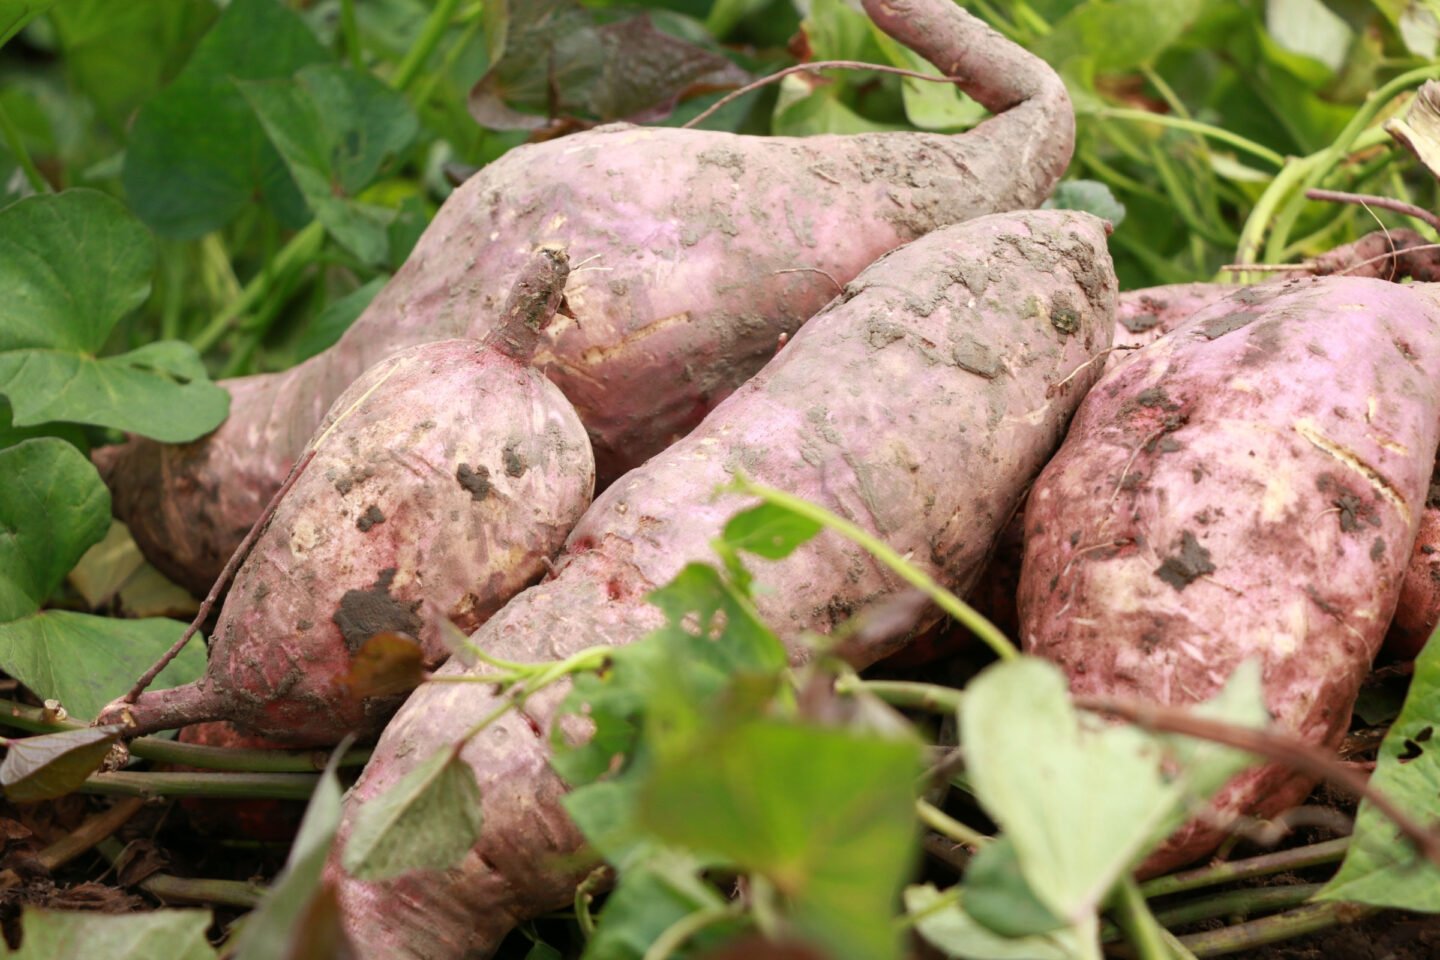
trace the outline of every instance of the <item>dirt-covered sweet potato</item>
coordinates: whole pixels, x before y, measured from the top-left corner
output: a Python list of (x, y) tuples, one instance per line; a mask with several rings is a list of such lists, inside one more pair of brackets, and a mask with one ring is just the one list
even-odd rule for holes
[(591, 436), (602, 486), (683, 435), (773, 354), (779, 335), (791, 332), (878, 255), (938, 227), (996, 211), (1034, 207), (1049, 194), (1071, 157), (1074, 120), (1064, 86), (1049, 67), (946, 0), (868, 0), (866, 7), (882, 29), (929, 60), (996, 115), (961, 136), (900, 132), (785, 139), (616, 124), (511, 151), (455, 190), (402, 268), (334, 348), (289, 372), (230, 381), (231, 416), (216, 432), (194, 443), (170, 447), (139, 439), (96, 455), (114, 493), (114, 506), (149, 559), (178, 582), (203, 594), (294, 463), (330, 403), (363, 370), (406, 345), (452, 337), (483, 337), (496, 320), (498, 302), (534, 246), (554, 243), (577, 264), (565, 292), (569, 316), (554, 326), (538, 359), (574, 404)]
[[(1267, 703), (1278, 727), (1318, 745), (1335, 746), (1344, 735), (1357, 692), (1386, 631), (1411, 551), (1440, 437), (1440, 313), (1425, 293), (1378, 280), (1328, 277), (1249, 287), (1199, 313), (1168, 336), (1118, 361), (1087, 396), (1060, 451), (1037, 479), (1026, 504), (1025, 556), (1019, 598), (1023, 647), (1060, 664), (1077, 694), (1110, 695), (1182, 705), (1212, 697), (1241, 661), (1260, 659)], [(1268, 765), (1242, 775), (1221, 790), (1213, 815), (1192, 820), (1145, 864), (1150, 873), (1181, 864), (1215, 849), (1235, 815), (1270, 815), (1301, 800), (1313, 782), (1280, 765)]]
[[(1024, 486), (1049, 456), (1111, 337), (1114, 283), (1101, 221), (1081, 213), (1045, 211), (992, 216), (937, 231), (877, 261), (804, 326), (765, 369), (714, 410), (694, 432), (614, 484), (595, 503), (572, 533), (553, 578), (519, 595), (471, 639), (493, 656), (520, 661), (558, 660), (588, 645), (626, 645), (660, 624), (662, 617), (645, 597), (693, 561), (716, 561), (709, 544), (746, 499), (713, 494), (736, 470), (824, 505), (884, 539), (939, 580), (961, 591), (969, 585)], [(577, 876), (566, 858), (581, 842), (558, 802), (566, 787), (548, 765), (546, 729), (560, 693), (550, 692), (526, 700), (525, 716), (507, 715), (466, 746), (461, 756), (474, 768), (484, 799), (484, 837), (458, 869), (414, 872), (374, 884), (336, 875), (351, 937), (366, 957), (443, 959), (486, 956), (517, 921), (570, 901)], [(850, 614), (903, 588), (903, 584), (861, 548), (826, 532), (783, 561), (755, 563), (760, 613), (788, 640), (808, 630), (827, 632)], [(418, 689), (387, 728), (349, 802), (350, 810), (367, 803), (498, 705), (493, 692), (473, 684), (433, 683)], [(466, 669), (452, 660), (441, 674), (460, 675)], [(869, 661), (889, 650), (865, 650), (856, 659)]]
[[(211, 640), (206, 676), (194, 684), (144, 693), (132, 704), (111, 708), (138, 733), (214, 719), (231, 720), (247, 731), (293, 745), (331, 745), (350, 732), (373, 733), (397, 704), (393, 697), (360, 697), (344, 683), (356, 653), (374, 634), (399, 633), (418, 640), (431, 667), (447, 657), (433, 609), (469, 632), (480, 625), (509, 598), (539, 577), (589, 503), (593, 487), (593, 460), (583, 427), (558, 388), (522, 359), (535, 344), (537, 323), (553, 311), (563, 279), (563, 260), (533, 287), (517, 288), (506, 310), (513, 322), (495, 343), (448, 339), (393, 354), (361, 377), (336, 401), (314, 441), (315, 455), (284, 499), (236, 577)], [(541, 269), (556, 255), (536, 254)]]

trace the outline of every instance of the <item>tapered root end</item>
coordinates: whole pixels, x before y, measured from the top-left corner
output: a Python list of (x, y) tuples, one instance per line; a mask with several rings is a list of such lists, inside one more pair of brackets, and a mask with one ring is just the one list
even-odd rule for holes
[(105, 707), (97, 720), (98, 725), (117, 724), (125, 727), (127, 736), (140, 736), (202, 722), (225, 719), (222, 704), (199, 682), (168, 689), (146, 692), (130, 704), (118, 699)]
[(958, 87), (997, 116), (988, 122), (990, 138), (1005, 157), (1027, 157), (1022, 168), (1040, 171), (1049, 182), (1046, 195), (1068, 166), (1074, 147), (1075, 122), (1073, 108), (1063, 81), (1044, 60), (1006, 38), (950, 0), (863, 0), (864, 10), (881, 30), (940, 69), (946, 76), (958, 78)]

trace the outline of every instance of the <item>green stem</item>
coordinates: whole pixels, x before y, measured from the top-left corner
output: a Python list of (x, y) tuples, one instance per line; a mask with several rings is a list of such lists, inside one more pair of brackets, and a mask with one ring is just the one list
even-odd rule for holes
[(4, 108), (0, 103), (0, 133), (3, 137), (7, 146), (34, 192), (42, 195), (52, 192), (50, 185), (39, 171), (24, 144), (20, 133)]
[(1328, 929), (1339, 924), (1353, 922), (1379, 910), (1378, 908), (1348, 903), (1328, 902), (1308, 905), (1292, 911), (1245, 923), (1181, 937), (1178, 940), (1198, 957), (1211, 957), (1242, 951)]
[(610, 868), (603, 864), (590, 872), (582, 882), (576, 886), (574, 905), (575, 918), (584, 940), (588, 942), (594, 936), (596, 928), (594, 916), (590, 908), (597, 893), (603, 892), (607, 887), (612, 874)]
[(364, 71), (363, 54), (355, 10), (355, 0), (340, 0), (340, 21), (341, 31), (346, 52), (353, 68), (358, 71)]
[(423, 82), (414, 89), (412, 99), (415, 104), (424, 104), (428, 102), (435, 87), (441, 78), (450, 72), (460, 56), (483, 26), (483, 3), (476, 5), (473, 10), (461, 15), (464, 29), (447, 51), (437, 69), (430, 72)]
[(1351, 841), (1348, 837), (1236, 861), (1232, 861), (1155, 878), (1142, 884), (1141, 891), (1148, 899), (1241, 880), (1334, 863), (1342, 860)]
[(923, 824), (941, 835), (960, 843), (979, 849), (991, 842), (991, 838), (945, 813), (944, 811), (922, 799), (917, 799), (915, 803), (916, 815)]
[(1172, 928), (1219, 917), (1245, 918), (1254, 915), (1292, 908), (1303, 904), (1322, 888), (1323, 884), (1295, 884), (1285, 886), (1228, 891), (1156, 912), (1156, 918), (1163, 926)]
[(972, 6), (985, 21), (1008, 39), (1023, 46), (1027, 38), (1011, 23), (1006, 19), (994, 5), (986, 0), (972, 0)]
[(239, 342), (232, 351), (220, 374), (222, 378), (235, 377), (247, 372), (247, 368), (256, 352), (299, 285), (301, 273), (298, 269), (274, 279), (261, 306), (242, 327)]
[[(1305, 188), (1301, 186), (1315, 169), (1325, 162), (1328, 149), (1302, 158), (1291, 158), (1271, 182), (1254, 205), (1242, 230), (1234, 261), (1241, 264), (1255, 263), (1267, 228), (1283, 202), (1292, 195), (1302, 197)], [(1388, 136), (1381, 128), (1374, 128), (1359, 135), (1350, 146), (1356, 152), (1386, 143)]]
[(1143, 64), (1139, 67), (1142, 74), (1161, 96), (1171, 111), (1180, 119), (1193, 122), (1193, 118), (1187, 106), (1158, 72), (1151, 66)]
[(403, 92), (408, 91), (435, 50), (459, 5), (459, 0), (440, 0), (423, 26), (419, 38), (407, 53), (390, 81), (394, 88)]
[[(1317, 155), (1317, 160), (1305, 173), (1295, 191), (1288, 195), (1288, 201), (1276, 217), (1266, 248), (1267, 257), (1278, 256), (1287, 244), (1289, 233), (1308, 201), (1304, 195), (1306, 190), (1319, 186), (1324, 179), (1354, 147), (1365, 130), (1384, 107), (1397, 96), (1425, 80), (1440, 77), (1440, 65), (1431, 65), (1420, 69), (1409, 71), (1393, 79), (1371, 94), (1355, 113), (1335, 141)], [(1375, 128), (1384, 137), (1383, 129)]]
[(239, 318), (254, 308), (283, 280), (312, 262), (325, 241), (325, 227), (317, 219), (293, 235), (269, 263), (267, 268), (245, 285), (240, 294), (197, 335), (190, 341), (201, 354), (208, 351), (226, 334)]
[[(165, 874), (153, 874), (138, 883), (140, 888), (166, 903), (178, 902), (200, 904), (218, 904), (243, 908), (254, 908), (264, 896), (266, 889), (263, 885), (249, 882), (214, 879), (202, 879), (181, 877)], [(113, 838), (108, 838), (95, 845), (101, 854), (113, 865), (119, 860), (125, 846)]]
[(820, 506), (777, 489), (756, 483), (738, 474), (731, 490), (755, 496), (768, 503), (779, 506), (836, 532), (860, 546), (881, 562), (900, 578), (921, 591), (947, 613), (988, 645), (1001, 660), (1019, 657), (1019, 652), (1003, 633), (981, 614), (883, 542), (859, 527)]
[(940, 714), (950, 714), (958, 711), (963, 701), (963, 691), (948, 687), (920, 682), (900, 681), (863, 680), (857, 677), (844, 677), (836, 682), (836, 691), (843, 694), (866, 692), (893, 706), (917, 709)]
[(84, 782), (78, 792), (91, 794), (150, 797), (201, 797), (243, 799), (281, 799), (308, 800), (318, 780), (317, 774), (283, 773), (274, 774), (166, 772), (123, 772), (94, 774)]
[(1115, 907), (1118, 922), (1134, 949), (1139, 960), (1172, 960), (1172, 954), (1164, 942), (1163, 930), (1150, 910), (1133, 877), (1126, 876), (1117, 886)]
[[(128, 747), (132, 756), (153, 761), (220, 771), (264, 773), (311, 772), (324, 769), (327, 757), (325, 750), (298, 751), (219, 747), (191, 744), (155, 737), (141, 737), (129, 742)], [(13, 701), (0, 699), (0, 724), (32, 732), (43, 733), (82, 728), (87, 724), (75, 721), (57, 721), (46, 719), (42, 708), (32, 707)], [(364, 766), (371, 752), (365, 748), (348, 750), (339, 762), (342, 767)]]
[(682, 917), (665, 930), (652, 942), (643, 955), (643, 960), (667, 960), (698, 933), (706, 928), (740, 916), (735, 904), (726, 903), (721, 905), (690, 913)]
[(1107, 108), (1097, 112), (1102, 117), (1144, 123), (1150, 123), (1198, 134), (1211, 139), (1228, 144), (1267, 162), (1279, 169), (1287, 163), (1282, 155), (1271, 149), (1237, 134), (1199, 121), (1159, 114), (1141, 110), (1122, 108)]
[(778, 940), (783, 929), (782, 914), (777, 902), (779, 897), (772, 883), (762, 874), (749, 874), (749, 895), (748, 899), (751, 913), (761, 934), (768, 940)]

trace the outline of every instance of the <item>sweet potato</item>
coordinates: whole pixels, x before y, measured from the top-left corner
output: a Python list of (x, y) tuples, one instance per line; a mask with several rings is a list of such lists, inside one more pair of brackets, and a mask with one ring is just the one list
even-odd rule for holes
[(206, 676), (195, 684), (145, 693), (135, 703), (112, 708), (137, 733), (216, 719), (232, 720), (246, 731), (294, 745), (331, 745), (350, 732), (373, 733), (398, 704), (393, 697), (363, 697), (343, 683), (356, 652), (376, 633), (397, 632), (417, 638), (431, 667), (449, 654), (437, 634), (439, 618), (422, 616), (423, 601), (466, 630), (472, 630), (539, 575), (590, 502), (594, 464), (583, 427), (560, 391), (524, 360), (539, 334), (532, 326), (553, 313), (567, 268), (558, 255), (543, 251), (535, 256), (534, 283), (519, 285), (504, 311), (512, 320), (493, 344), (462, 340), (439, 341), (400, 352), (368, 371), (335, 402), (314, 443), (315, 456), (280, 504), (266, 531), (240, 569), (212, 637)]
[[(1344, 735), (1355, 697), (1391, 618), (1425, 498), (1440, 432), (1440, 313), (1426, 293), (1383, 281), (1334, 277), (1290, 281), (1237, 291), (1154, 344), (1119, 361), (1087, 396), (1061, 449), (1037, 480), (1027, 501), (1025, 555), (1019, 597), (1023, 647), (1056, 662), (1068, 673), (1073, 692), (1187, 704), (1211, 697), (1243, 660), (1260, 658), (1266, 701), (1278, 727), (1317, 745), (1335, 746)], [(1303, 798), (1313, 782), (1273, 763), (1235, 778), (1216, 799), (1214, 815), (1190, 822), (1145, 864), (1148, 872), (1162, 871), (1214, 850), (1234, 815), (1271, 815)]]
[(1116, 305), (1116, 329), (1113, 341), (1115, 363), (1128, 352), (1155, 341), (1189, 319), (1193, 314), (1240, 289), (1237, 285), (1195, 282), (1140, 289), (1121, 293)]
[(545, 143), (517, 148), (470, 179), (448, 200), (401, 269), (334, 349), (286, 373), (231, 381), (232, 414), (216, 432), (194, 443), (170, 447), (139, 439), (96, 456), (113, 489), (115, 509), (151, 561), (178, 582), (203, 594), (284, 478), (332, 400), (365, 369), (406, 345), (452, 337), (483, 337), (496, 320), (496, 292), (507, 289), (532, 248), (549, 243), (566, 250), (577, 265), (565, 293), (571, 317), (555, 326), (539, 359), (574, 404), (592, 437), (601, 487), (680, 437), (772, 355), (776, 344), (880, 254), (935, 228), (992, 212), (1037, 206), (1062, 174), (1071, 155), (1074, 120), (1064, 85), (1046, 65), (946, 0), (866, 0), (879, 27), (935, 64), (997, 115), (958, 137), (906, 132), (802, 138), (770, 138), (616, 124)]
[(1415, 545), (1406, 569), (1394, 617), (1385, 639), (1384, 648), (1387, 655), (1403, 659), (1412, 659), (1418, 655), (1440, 622), (1440, 507), (1429, 501), (1422, 513)]
[[(942, 582), (960, 590), (969, 585), (1024, 486), (1051, 453), (1111, 336), (1114, 282), (1101, 222), (1083, 213), (1049, 211), (992, 216), (940, 230), (878, 260), (805, 326), (764, 370), (711, 413), (694, 432), (605, 491), (573, 531), (554, 578), (520, 594), (472, 638), (494, 657), (528, 661), (559, 659), (592, 644), (629, 644), (662, 622), (645, 597), (693, 561), (715, 561), (709, 543), (746, 500), (712, 494), (738, 470), (827, 506), (887, 541)], [(364, 956), (437, 959), (486, 956), (517, 921), (570, 901), (577, 876), (563, 858), (581, 843), (558, 802), (566, 787), (547, 765), (546, 739), (535, 731), (549, 726), (558, 692), (528, 699), (523, 717), (510, 714), (465, 747), (462, 756), (474, 769), (484, 797), (484, 838), (457, 869), (413, 872), (375, 884), (337, 876), (350, 934)], [(855, 544), (826, 532), (781, 562), (757, 562), (760, 613), (789, 640), (808, 630), (827, 632), (854, 611), (902, 589), (902, 583)], [(351, 810), (381, 793), (497, 706), (493, 693), (470, 684), (440, 683), (420, 687), (388, 726), (349, 801)], [(441, 674), (460, 675), (465, 669), (452, 660)], [(856, 651), (865, 663), (887, 650)]]

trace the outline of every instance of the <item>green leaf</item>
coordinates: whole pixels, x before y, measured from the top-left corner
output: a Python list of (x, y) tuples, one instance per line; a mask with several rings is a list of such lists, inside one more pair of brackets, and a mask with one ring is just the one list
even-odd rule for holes
[[(124, 620), (63, 611), (46, 611), (0, 625), (0, 667), (40, 697), (58, 699), (76, 719), (93, 719), (105, 705), (128, 690), (138, 677), (178, 640), (186, 625), (167, 619)], [(205, 647), (203, 638), (197, 634), (172, 664), (162, 672), (150, 689), (162, 689), (198, 680), (205, 671)]]
[(205, 937), (212, 920), (210, 911), (165, 909), (124, 914), (110, 914), (80, 911), (50, 911), (26, 907), (21, 919), (21, 943), (18, 949), (0, 954), (11, 960), (56, 960), (60, 958), (102, 957), (109, 960), (216, 960), (217, 954)]
[(169, 444), (192, 441), (214, 429), (228, 414), (230, 397), (224, 389), (211, 382), (194, 347), (179, 341), (160, 341), (117, 356), (99, 359), (71, 352), (33, 349), (0, 353), (0, 389), (11, 398), (15, 425), (28, 426), (57, 421), (91, 424), (141, 434)]
[(330, 303), (308, 324), (297, 343), (296, 354), (298, 360), (307, 359), (327, 349), (339, 340), (389, 280), (388, 274), (373, 279), (350, 293)]
[(1092, 180), (1067, 180), (1060, 183), (1052, 195), (1043, 205), (1045, 209), (1063, 209), (1085, 211), (1108, 221), (1116, 228), (1125, 220), (1126, 208), (1115, 197), (1106, 184)]
[(706, 31), (718, 39), (723, 39), (736, 24), (749, 15), (765, 7), (772, 0), (715, 0), (706, 17), (705, 23)]
[(1007, 938), (1015, 938), (1052, 933), (1065, 927), (1067, 923), (1038, 900), (1023, 876), (1013, 845), (1008, 837), (1002, 836), (984, 847), (975, 855), (965, 872), (964, 912), (991, 932)]
[[(1131, 726), (1106, 726), (1088, 714), (1083, 725), (1071, 706), (1065, 678), (1053, 664), (1027, 657), (987, 667), (967, 688), (960, 714), (969, 780), (984, 808), (1005, 831), (1028, 887), (1053, 915), (1073, 920), (1093, 915), (1117, 879), (1183, 819), (1192, 801), (1207, 795), (1246, 764), (1246, 755), (1215, 745), (1153, 737)], [(1259, 689), (1258, 667), (1245, 666), (1207, 712), (1252, 725), (1267, 719)]]
[(361, 880), (380, 880), (413, 869), (447, 869), (457, 865), (478, 840), (482, 824), (480, 791), (473, 772), (454, 749), (442, 750), (413, 769), (383, 793), (360, 805), (341, 861), (349, 874)]
[(1203, 6), (1201, 0), (1090, 0), (1073, 9), (1056, 23), (1050, 33), (1036, 41), (1031, 50), (1059, 68), (1076, 61), (1084, 61), (1096, 73), (1119, 73), (1152, 63), (1184, 34), (1187, 27), (1199, 14)]
[(388, 256), (388, 227), (394, 216), (393, 210), (358, 203), (355, 197), (374, 181), (384, 162), (409, 145), (419, 130), (419, 122), (403, 96), (371, 75), (331, 64), (304, 67), (293, 78), (237, 83), (286, 163), (308, 205), (333, 236), (368, 264), (378, 264)]
[(90, 461), (70, 444), (54, 438), (31, 439), (0, 451), (0, 514), (0, 623), (25, 617), (36, 612), (87, 550), (103, 538), (110, 525), (110, 495)]
[(786, 558), (797, 548), (818, 534), (822, 528), (819, 523), (778, 505), (765, 503), (737, 514), (727, 522), (723, 532), (723, 541), (734, 550), (749, 552), (766, 559), (777, 560)]
[(81, 189), (26, 199), (0, 211), (0, 392), (9, 398), (14, 426), (25, 427), (55, 421), (85, 423), (135, 432), (169, 442), (190, 441), (219, 425), (228, 410), (229, 395), (211, 382), (192, 347), (178, 342), (155, 343), (116, 357), (97, 358), (116, 324), (148, 298), (155, 246), (150, 234), (119, 202), (99, 192)]
[(288, 77), (302, 67), (329, 59), (326, 52), (300, 18), (277, 0), (232, 0), (175, 81), (141, 108), (132, 129), (122, 180), (134, 211), (157, 232), (180, 239), (194, 238), (224, 226), (263, 193), (286, 224), (295, 227), (302, 205), (287, 171), (234, 82)]
[(100, 351), (116, 322), (147, 300), (154, 263), (154, 242), (148, 232), (118, 201), (97, 191), (76, 188), (59, 194), (28, 197), (0, 211), (0, 335), (0, 352), (36, 348), (94, 353)]
[[(954, 83), (926, 81), (907, 77), (901, 80), (902, 98), (907, 119), (921, 130), (954, 131), (968, 129), (989, 116), (989, 111), (964, 93)], [(944, 76), (938, 68), (884, 34), (872, 25), (875, 39), (893, 66), (937, 77)]]
[(1265, 7), (1266, 30), (1279, 46), (1288, 52), (1310, 58), (1324, 65), (1330, 72), (1338, 72), (1344, 64), (1354, 34), (1345, 21), (1320, 0), (1267, 0)]
[[(615, 758), (629, 754), (639, 730), (638, 718), (645, 707), (644, 684), (631, 682), (630, 672), (624, 667), (634, 658), (617, 657), (605, 675), (581, 674), (574, 677), (571, 688), (560, 708), (560, 715), (581, 714), (594, 725), (594, 733), (580, 744), (572, 743), (559, 722), (551, 726), (552, 766), (573, 788), (592, 783), (611, 771)], [(631, 646), (616, 653), (622, 655), (636, 648)]]
[(772, 132), (778, 136), (811, 136), (823, 134), (851, 134), (906, 129), (898, 125), (881, 123), (870, 120), (851, 109), (826, 88), (813, 91), (803, 79), (792, 75), (781, 81), (780, 92), (772, 119)]
[(552, 765), (575, 789), (562, 802), (592, 844), (610, 862), (619, 866), (655, 847), (644, 823), (635, 817), (637, 785), (648, 775), (650, 754), (657, 748), (684, 749), (700, 731), (710, 726), (717, 711), (737, 712), (733, 691), (751, 681), (767, 681), (770, 692), (786, 663), (783, 645), (758, 618), (748, 601), (712, 567), (693, 563), (649, 598), (665, 612), (666, 625), (636, 643), (615, 651), (602, 675), (578, 675), (558, 714), (580, 716), (593, 725), (593, 735), (578, 746), (567, 741), (560, 723), (552, 724)]
[[(83, 92), (112, 131), (122, 132), (131, 114), (180, 69), (196, 43), (218, 16), (217, 7), (207, 0), (148, 0), (142, 3), (115, 3), (110, 0), (66, 0), (49, 14), (63, 55), (64, 69), (74, 88)], [(135, 56), (136, 50), (144, 50), (145, 56)]]
[(1065, 930), (1049, 935), (1012, 938), (998, 935), (976, 921), (961, 906), (962, 902), (968, 906), (968, 897), (963, 902), (926, 884), (907, 888), (904, 895), (906, 911), (925, 940), (949, 956), (969, 960), (1070, 960), (1082, 954), (1082, 940), (1074, 931)]
[(56, 798), (74, 792), (103, 762), (122, 731), (120, 725), (69, 730), (10, 741), (4, 760), (0, 764), (0, 784), (10, 802), (25, 803)]
[[(1421, 857), (1413, 845), (1370, 801), (1362, 801), (1357, 815), (1351, 844), (1341, 868), (1316, 898), (1325, 900), (1348, 901), (1440, 914), (1440, 868)], [(1369, 783), (1401, 808), (1433, 823), (1440, 790), (1440, 737), (1435, 736), (1440, 725), (1440, 642), (1433, 636), (1416, 659), (1409, 693), (1401, 712), (1384, 739)]]
[(236, 960), (268, 960), (272, 958), (321, 955), (313, 953), (297, 953), (292, 950), (296, 939), (304, 935), (306, 923), (318, 898), (322, 895), (322, 875), (342, 814), (342, 790), (335, 772), (336, 762), (349, 746), (348, 738), (333, 754), (313, 793), (284, 869), (264, 898), (247, 919), (237, 939)]
[(639, 818), (663, 840), (764, 876), (788, 902), (796, 929), (841, 960), (877, 960), (898, 955), (897, 935), (887, 916), (911, 865), (915, 843), (913, 807), (920, 755), (917, 741), (764, 720), (720, 729), (688, 751), (658, 764), (641, 793)]
[[(586, 945), (582, 960), (642, 960), (647, 950), (661, 934), (679, 920), (701, 910), (713, 910), (723, 907), (725, 902), (713, 887), (700, 880), (698, 862), (676, 851), (661, 848), (650, 851), (644, 862), (621, 871), (619, 881), (599, 914), (596, 932)], [(709, 940), (724, 932), (725, 927), (709, 927), (705, 935), (688, 942), (689, 946), (702, 950)]]

